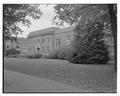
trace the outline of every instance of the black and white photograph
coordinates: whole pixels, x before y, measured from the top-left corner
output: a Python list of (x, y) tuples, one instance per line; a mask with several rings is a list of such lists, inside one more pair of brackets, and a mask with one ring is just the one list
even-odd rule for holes
[(3, 94), (6, 93), (117, 93), (117, 15), (117, 10), (118, 8), (117, 3), (99, 4), (81, 4), (83, 3), (73, 4), (70, 3), (62, 4), (57, 3), (53, 4), (36, 4), (32, 3), (28, 4), (20, 4), (16, 3), (10, 4), (5, 3), (2, 5), (3, 9), (3, 22), (2, 24), (3, 28), (2, 32), (3, 36), (3, 83)]

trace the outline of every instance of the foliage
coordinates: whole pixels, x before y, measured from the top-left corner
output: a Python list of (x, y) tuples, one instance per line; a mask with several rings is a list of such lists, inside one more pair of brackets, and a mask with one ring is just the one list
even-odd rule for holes
[(52, 52), (47, 55), (42, 56), (42, 58), (51, 59), (58, 59), (57, 54), (60, 53), (58, 52), (62, 50), (62, 48), (59, 48), (52, 51)]
[(35, 5), (34, 3), (34, 5), (26, 4), (3, 4), (3, 29), (4, 35), (7, 34), (16, 34), (16, 36), (19, 32), (23, 32), (22, 31), (19, 26), (21, 25), (19, 24), (25, 25), (23, 26), (27, 26), (29, 27), (31, 23), (29, 18), (27, 17), (32, 17), (34, 19), (39, 19), (42, 13), (41, 12), (39, 8), (39, 5)]
[(98, 4), (59, 4), (55, 6), (56, 14), (57, 14), (54, 19), (54, 23), (60, 25), (64, 24), (64, 22), (65, 22), (73, 26), (77, 26), (79, 25), (81, 27), (85, 27), (85, 28), (90, 26), (93, 22), (94, 24), (94, 21), (102, 16), (108, 12), (108, 7), (106, 5)]
[(20, 54), (20, 51), (13, 48), (11, 49), (6, 50), (5, 55), (7, 55), (5, 56), (12, 55)]
[(74, 46), (68, 45), (70, 46), (67, 46), (63, 48), (59, 48), (50, 53), (50, 54), (43, 56), (43, 58), (52, 59), (57, 59), (68, 60), (74, 57), (76, 53), (76, 52), (73, 47)]
[(76, 56), (76, 52), (73, 47), (74, 46), (68, 45), (70, 46), (67, 46), (61, 50), (59, 52), (57, 55), (57, 57), (58, 59), (69, 60), (75, 56)]
[[(76, 55), (73, 59), (69, 60), (74, 63), (101, 63), (105, 63), (107, 62), (109, 58), (108, 57), (109, 51), (108, 53), (107, 48), (104, 42), (103, 38), (104, 34), (103, 30), (106, 29), (111, 29), (110, 17), (109, 13), (109, 9), (107, 5), (99, 4), (60, 4), (55, 6), (56, 14), (57, 14), (54, 19), (55, 24), (60, 25), (64, 24), (64, 22), (65, 22), (75, 27), (76, 37), (74, 41), (73, 45), (75, 49), (76, 51), (77, 49), (77, 57)], [(82, 33), (82, 37), (81, 35)]]
[(42, 54), (33, 54), (31, 55), (27, 55), (27, 58), (34, 59), (38, 59), (42, 57)]
[(108, 54), (109, 56), (109, 53), (107, 49), (107, 47), (104, 42), (103, 35), (104, 37), (104, 33), (103, 29), (104, 27), (103, 23), (97, 22), (96, 21), (94, 25), (89, 28), (88, 29), (88, 34), (84, 36), (85, 37), (81, 40), (77, 39), (79, 40), (76, 40), (76, 44), (74, 44), (79, 46), (75, 46), (75, 50), (76, 49), (78, 53), (77, 52), (77, 56), (76, 56), (70, 60), (70, 61), (74, 63), (89, 64), (105, 64), (107, 63), (109, 59)]

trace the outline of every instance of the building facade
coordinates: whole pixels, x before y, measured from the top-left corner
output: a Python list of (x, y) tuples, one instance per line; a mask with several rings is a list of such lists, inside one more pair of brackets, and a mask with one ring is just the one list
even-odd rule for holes
[(20, 48), (21, 52), (21, 53), (29, 55), (32, 54), (41, 54), (46, 55), (53, 51), (53, 50), (57, 49), (61, 47), (64, 47), (70, 44), (70, 42), (74, 40), (75, 32), (74, 34), (73, 28), (69, 27), (65, 28), (61, 28), (51, 27), (46, 29), (35, 31), (36, 32), (31, 32), (28, 34), (28, 38), (27, 39), (20, 42), (19, 43)]
[(6, 50), (13, 49), (11, 48), (16, 48), (17, 45), (15, 41), (7, 40), (6, 41)]
[(22, 38), (17, 38), (16, 40), (14, 39), (10, 39), (4, 40), (4, 48), (5, 50), (14, 49), (20, 50), (21, 48), (21, 52), (24, 48), (22, 48), (22, 47), (26, 41), (28, 39)]

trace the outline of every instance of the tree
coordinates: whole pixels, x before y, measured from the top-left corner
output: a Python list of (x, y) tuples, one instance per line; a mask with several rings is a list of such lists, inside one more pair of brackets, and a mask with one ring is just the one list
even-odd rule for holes
[(60, 4), (56, 6), (55, 5), (56, 14), (57, 14), (54, 19), (54, 23), (60, 25), (64, 24), (64, 22), (65, 22), (71, 25), (72, 26), (76, 26), (80, 25), (78, 26), (83, 27), (85, 28), (93, 24), (96, 19), (101, 18), (101, 16), (102, 16), (108, 12), (108, 9), (106, 5), (88, 4)]
[(87, 33), (88, 32), (86, 36), (81, 40), (83, 41), (81, 41), (78, 39), (75, 40), (80, 42), (79, 43), (79, 45), (78, 43), (76, 47), (75, 45), (75, 49), (77, 50), (77, 56), (76, 56), (69, 60), (74, 63), (87, 64), (106, 64), (108, 62), (109, 58), (108, 53), (109, 55), (109, 51), (107, 50), (107, 46), (105, 45), (103, 37), (105, 33), (104, 33), (103, 29), (104, 27), (103, 23), (97, 22), (95, 22), (92, 26), (87, 29)]
[(27, 26), (29, 27), (31, 24), (30, 19), (28, 18), (32, 18), (36, 20), (39, 19), (42, 14), (42, 13), (39, 8), (39, 5), (21, 4), (3, 4), (3, 28), (4, 44), (4, 54), (5, 56), (6, 48), (6, 40), (13, 40), (14, 37), (10, 35), (15, 35), (16, 37), (15, 41), (17, 42), (17, 35), (22, 32), (23, 32), (20, 27), (20, 25)]
[(13, 34), (17, 34), (21, 32), (22, 32), (22, 31), (19, 26), (21, 25), (26, 26), (28, 26), (29, 27), (31, 23), (29, 17), (30, 17), (36, 20), (37, 19), (39, 19), (42, 14), (42, 13), (39, 8), (39, 5), (22, 4), (21, 4), (3, 4), (3, 34), (5, 37), (7, 33), (7, 36)]
[[(76, 31), (78, 36), (76, 37), (79, 38), (80, 38), (80, 34), (79, 36), (80, 31), (84, 32), (82, 33), (87, 32), (86, 29), (91, 28), (89, 27), (93, 26), (94, 22), (98, 21), (104, 24), (104, 28), (108, 28), (111, 29), (111, 25), (110, 18), (109, 9), (108, 5), (96, 4), (79, 4), (81, 5), (77, 4), (60, 4), (56, 6), (55, 7), (57, 16), (56, 14), (56, 17), (54, 19), (55, 24), (59, 24), (60, 25), (65, 23), (63, 22), (66, 22), (72, 26), (76, 26), (77, 29), (80, 29)], [(78, 40), (81, 41), (83, 40)], [(84, 39), (83, 37), (82, 39)]]
[(114, 61), (115, 65), (114, 68), (117, 73), (117, 5), (115, 4), (110, 4), (108, 5), (110, 17), (111, 21), (112, 31), (114, 44), (114, 51), (115, 59), (115, 63)]

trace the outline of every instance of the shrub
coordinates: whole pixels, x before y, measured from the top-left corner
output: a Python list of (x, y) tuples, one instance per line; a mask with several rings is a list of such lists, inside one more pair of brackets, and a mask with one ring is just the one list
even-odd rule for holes
[(17, 54), (13, 54), (15, 55), (8, 55), (7, 58), (18, 58), (20, 56)]
[(79, 43), (76, 43), (76, 46), (78, 47), (75, 47), (77, 51), (77, 55), (70, 60), (70, 62), (74, 63), (87, 64), (106, 64), (109, 60), (109, 52), (106, 45), (105, 45), (103, 37), (104, 36), (104, 32), (103, 29), (104, 25), (98, 22), (96, 22), (92, 27), (88, 28), (88, 34), (83, 38), (84, 39), (80, 41), (79, 39), (75, 41)]
[(61, 50), (60, 50), (58, 54), (57, 52), (57, 58), (59, 59), (68, 60), (72, 58), (76, 55), (76, 51), (74, 49), (70, 44), (69, 46), (67, 46)]
[(70, 45), (68, 46), (67, 46), (63, 48), (64, 47), (60, 48), (59, 48), (50, 53), (50, 54), (43, 56), (43, 58), (52, 59), (57, 59), (68, 60), (72, 58), (76, 53), (76, 52), (72, 46)]
[(42, 56), (42, 54), (33, 54), (31, 55), (27, 55), (27, 58), (36, 59), (43, 57)]
[(9, 55), (13, 55), (20, 54), (20, 51), (13, 48), (11, 49), (6, 50), (6, 51), (5, 55), (8, 56)]
[(59, 49), (56, 49), (47, 55), (42, 56), (42, 58), (51, 59), (58, 59), (57, 55), (61, 49), (62, 48), (57, 48)]

